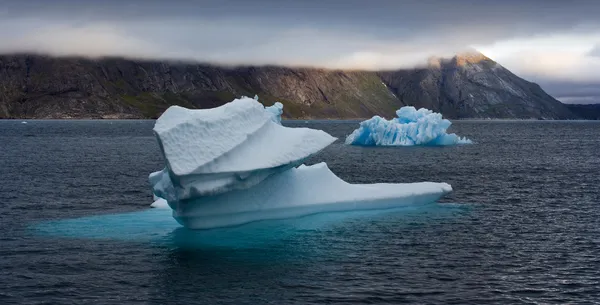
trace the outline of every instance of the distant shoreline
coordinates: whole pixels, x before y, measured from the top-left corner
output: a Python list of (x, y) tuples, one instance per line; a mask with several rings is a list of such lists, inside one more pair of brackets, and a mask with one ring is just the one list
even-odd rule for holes
[[(155, 118), (81, 118), (10, 118), (0, 118), (0, 121), (44, 121), (155, 121)], [(572, 119), (568, 120), (550, 119), (519, 119), (511, 118), (503, 119), (497, 118), (493, 119), (475, 118), (462, 118), (460, 119), (447, 119), (453, 122), (457, 121), (466, 122), (509, 122), (513, 121), (524, 122), (559, 122), (596, 121), (600, 121), (599, 119)], [(283, 118), (282, 121), (292, 122), (313, 121), (337, 121), (358, 122), (370, 119), (371, 118), (351, 118), (347, 119), (329, 118), (293, 119), (287, 119)]]

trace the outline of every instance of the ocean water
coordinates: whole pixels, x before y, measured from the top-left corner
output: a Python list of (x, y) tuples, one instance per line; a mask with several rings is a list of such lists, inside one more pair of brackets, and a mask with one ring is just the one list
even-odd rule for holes
[(233, 228), (191, 232), (178, 226), (166, 211), (148, 209), (152, 199), (146, 179), (148, 174), (163, 167), (151, 129), (154, 121), (27, 121), (0, 121), (0, 304), (352, 304), (531, 304), (600, 303), (600, 122), (523, 122), (455, 121), (452, 131), (476, 141), (475, 145), (448, 147), (376, 148), (345, 146), (342, 139), (356, 127), (358, 122), (288, 121), (286, 125), (320, 128), (341, 139), (307, 162), (325, 161), (342, 179), (357, 183), (439, 181), (451, 183), (455, 191), (437, 203), (397, 210), (324, 214), (288, 220), (258, 222)]

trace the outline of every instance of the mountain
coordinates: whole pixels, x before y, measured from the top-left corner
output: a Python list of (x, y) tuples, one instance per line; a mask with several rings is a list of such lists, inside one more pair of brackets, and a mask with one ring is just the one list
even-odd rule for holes
[(367, 118), (376, 114), (391, 117), (396, 109), (406, 105), (430, 108), (452, 118), (533, 118), (558, 119), (575, 118), (574, 114), (561, 103), (545, 93), (539, 86), (521, 79), (491, 60), (479, 54), (460, 55), (450, 59), (433, 59), (427, 67), (416, 69), (378, 72), (276, 67), (272, 66), (227, 68), (195, 63), (146, 61), (113, 58), (97, 59), (54, 57), (37, 55), (18, 54), (0, 56), (0, 118), (155, 118), (169, 106), (175, 104), (193, 108), (212, 108), (243, 95), (250, 96), (259, 95), (261, 102), (269, 105), (276, 101), (284, 103), (284, 116), (288, 118)]
[(575, 114), (580, 118), (582, 119), (591, 120), (600, 120), (600, 104), (567, 104), (567, 107)]
[(529, 82), (515, 75), (508, 70), (492, 60), (479, 53), (464, 53), (450, 59), (432, 58), (427, 67), (414, 69), (384, 72), (378, 73), (384, 82), (390, 89), (404, 104), (431, 109), (442, 113), (448, 118), (488, 118), (545, 119), (571, 119), (576, 117), (566, 106), (543, 91), (537, 84)]

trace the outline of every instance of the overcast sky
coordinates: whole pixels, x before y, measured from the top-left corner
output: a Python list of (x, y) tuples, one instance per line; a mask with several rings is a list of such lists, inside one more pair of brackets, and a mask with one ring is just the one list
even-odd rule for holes
[(524, 78), (538, 82), (554, 96), (566, 102), (600, 102), (600, 56), (600, 1), (592, 0), (366, 0), (256, 0), (103, 0), (0, 0), (0, 52), (41, 52), (55, 55), (116, 56), (158, 59), (183, 59), (224, 64), (276, 64), (358, 69), (388, 69), (410, 67), (424, 63), (429, 56), (448, 56), (468, 48), (475, 48)]

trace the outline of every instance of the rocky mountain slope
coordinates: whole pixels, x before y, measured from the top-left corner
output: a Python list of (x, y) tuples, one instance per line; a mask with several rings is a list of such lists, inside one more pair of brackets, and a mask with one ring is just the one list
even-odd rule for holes
[(540, 119), (571, 119), (576, 116), (563, 104), (544, 92), (537, 84), (529, 82), (515, 75), (489, 58), (476, 53), (458, 55), (451, 59), (431, 59), (428, 67), (418, 69), (383, 72), (379, 74), (388, 87), (405, 104), (437, 110), (449, 118), (493, 118)]
[(288, 118), (366, 118), (376, 114), (391, 117), (400, 106), (409, 105), (430, 108), (452, 118), (530, 118), (563, 119), (576, 117), (564, 105), (548, 95), (538, 86), (521, 79), (482, 55), (458, 56), (450, 60), (433, 60), (428, 68), (382, 72), (354, 71), (340, 71), (305, 68), (265, 67), (249, 67), (227, 68), (192, 63), (143, 61), (112, 58), (97, 60), (81, 58), (58, 58), (45, 56), (19, 54), (0, 56), (0, 118), (155, 118), (169, 106), (174, 104), (196, 108), (208, 108), (220, 105), (242, 95), (251, 96), (258, 94), (262, 102), (269, 105), (276, 101), (284, 103), (284, 116)]
[(600, 104), (568, 104), (567, 107), (576, 115), (580, 118), (582, 119), (589, 120), (600, 120)]

